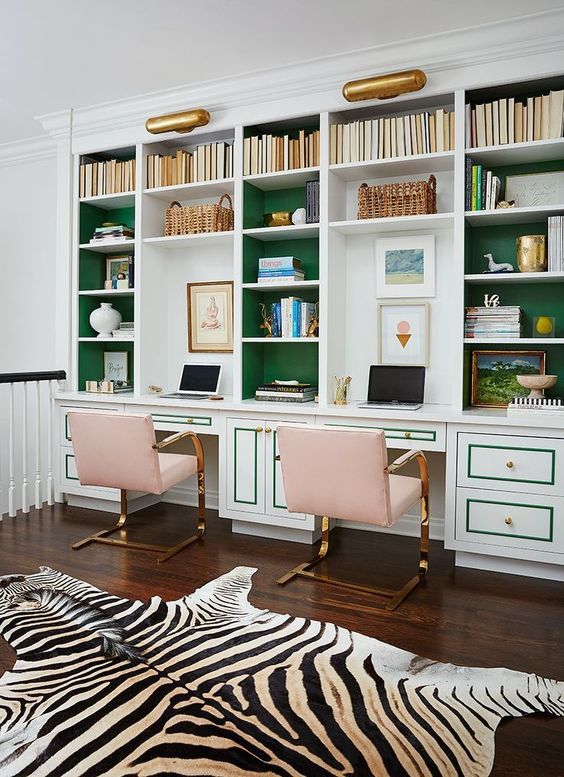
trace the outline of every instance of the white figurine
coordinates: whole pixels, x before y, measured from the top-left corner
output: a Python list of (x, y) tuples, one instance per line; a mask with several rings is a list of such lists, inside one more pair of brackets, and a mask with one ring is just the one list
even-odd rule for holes
[(514, 267), (509, 263), (496, 263), (491, 253), (483, 255), (488, 262), (488, 270), (483, 271), (486, 273), (495, 273), (514, 272)]

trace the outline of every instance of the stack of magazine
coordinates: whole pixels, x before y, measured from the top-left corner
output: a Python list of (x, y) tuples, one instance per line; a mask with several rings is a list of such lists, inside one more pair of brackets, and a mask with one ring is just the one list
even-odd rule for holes
[(521, 308), (517, 306), (499, 306), (497, 307), (467, 307), (466, 312), (464, 337), (474, 339), (518, 339), (521, 335)]
[(297, 381), (275, 381), (260, 385), (256, 388), (255, 399), (259, 401), (269, 401), (280, 402), (301, 403), (313, 401), (318, 391), (317, 387), (306, 383), (301, 383)]

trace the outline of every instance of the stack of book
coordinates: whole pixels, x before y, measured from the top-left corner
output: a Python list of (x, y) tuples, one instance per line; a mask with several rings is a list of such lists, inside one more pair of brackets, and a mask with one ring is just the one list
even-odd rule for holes
[(115, 224), (115, 225), (104, 226), (96, 228), (93, 237), (88, 241), (92, 244), (98, 244), (108, 242), (123, 242), (134, 238), (134, 230), (131, 228), (124, 225)]
[(114, 339), (127, 340), (132, 340), (134, 336), (134, 322), (120, 322), (118, 329), (112, 331), (112, 335)]
[(197, 146), (190, 151), (179, 149), (172, 155), (153, 154), (147, 157), (147, 189), (229, 178), (233, 177), (233, 146), (225, 142), (215, 142)]
[(560, 414), (564, 413), (564, 404), (562, 398), (550, 398), (546, 397), (538, 398), (532, 398), (528, 397), (514, 397), (507, 407), (508, 413), (515, 412), (520, 412), (531, 411), (556, 414)]
[(564, 216), (552, 216), (548, 218), (548, 272), (560, 272), (564, 271)]
[(306, 181), (306, 223), (319, 223), (319, 180)]
[(367, 161), (447, 151), (454, 149), (454, 112), (439, 109), (432, 113), (426, 112), (401, 116), (358, 121), (330, 126), (330, 164), (336, 164)]
[(115, 159), (106, 161), (100, 161), (87, 157), (82, 157), (79, 172), (79, 197), (84, 198), (133, 191), (135, 190), (135, 160), (119, 161)]
[(496, 307), (466, 307), (465, 338), (504, 339), (518, 339), (521, 335), (521, 308), (517, 306), (500, 306)]
[(311, 385), (306, 383), (300, 383), (296, 381), (286, 382), (275, 382), (263, 384), (257, 387), (255, 394), (255, 399), (261, 401), (289, 402), (294, 403), (301, 403), (313, 401), (318, 391), (317, 387)]
[(245, 138), (243, 142), (243, 175), (262, 174), (318, 166), (320, 157), (319, 148), (319, 130), (309, 131), (299, 130), (297, 138), (293, 138), (288, 134), (281, 136), (265, 134)]
[(303, 281), (305, 277), (301, 264), (301, 260), (292, 256), (285, 256), (281, 257), (263, 257), (258, 259), (258, 274), (257, 281), (259, 284), (288, 283)]
[(309, 302), (304, 302), (300, 297), (287, 297), (271, 304), (272, 332), (272, 337), (293, 338), (302, 338), (307, 336), (307, 331), (312, 318), (315, 312), (315, 303)]
[(564, 133), (564, 90), (556, 90), (544, 95), (522, 98), (504, 98), (488, 103), (474, 105), (467, 104), (465, 117), (466, 129), (466, 143), (471, 147), (483, 147), (560, 138)]
[(495, 209), (496, 205), (500, 198), (501, 184), (500, 178), (484, 168), (482, 164), (476, 164), (470, 157), (466, 157), (466, 164), (465, 211), (472, 211)]

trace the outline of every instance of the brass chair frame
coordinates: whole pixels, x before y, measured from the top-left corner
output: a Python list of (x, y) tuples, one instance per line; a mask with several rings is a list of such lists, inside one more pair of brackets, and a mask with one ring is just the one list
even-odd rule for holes
[[(296, 577), (302, 577), (336, 585), (340, 587), (379, 595), (390, 599), (385, 608), (393, 612), (415, 589), (424, 579), (427, 573), (429, 564), (429, 483), (428, 464), (425, 456), (421, 451), (415, 450), (402, 455), (386, 468), (387, 474), (392, 474), (413, 460), (417, 458), (422, 486), (421, 503), (420, 540), (420, 555), (418, 571), (416, 575), (406, 582), (404, 586), (398, 590), (354, 584), (327, 576), (315, 573), (312, 568), (327, 557), (330, 545), (330, 516), (322, 516), (322, 535), (321, 544), (317, 554), (314, 558), (293, 568), (277, 580), (277, 584), (284, 585)], [(276, 459), (281, 460), (278, 455)]]
[(127, 508), (127, 492), (124, 488), (120, 490), (120, 514), (117, 523), (112, 527), (89, 536), (71, 546), (74, 551), (92, 542), (164, 553), (156, 561), (161, 564), (171, 558), (190, 545), (202, 538), (205, 532), (206, 519), (205, 508), (205, 489), (204, 456), (202, 444), (198, 436), (193, 431), (183, 431), (170, 436), (151, 446), (156, 450), (161, 451), (187, 437), (191, 438), (196, 451), (197, 461), (198, 496), (198, 524), (196, 534), (185, 539), (170, 547), (112, 538), (108, 535), (125, 528), (128, 517)]

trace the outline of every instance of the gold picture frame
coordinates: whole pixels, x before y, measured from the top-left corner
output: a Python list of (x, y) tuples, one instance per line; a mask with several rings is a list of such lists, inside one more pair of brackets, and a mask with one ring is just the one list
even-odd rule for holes
[[(502, 408), (506, 407), (514, 396), (527, 396), (530, 391), (520, 386), (514, 377), (517, 373), (513, 371), (510, 375), (510, 368), (503, 365), (521, 360), (524, 373), (545, 375), (546, 366), (546, 352), (538, 350), (474, 350), (472, 354), (471, 393), (471, 405), (477, 407), (495, 407)], [(492, 374), (489, 379), (492, 384), (488, 389), (480, 385), (480, 381), (484, 382), (489, 376), (479, 375), (479, 370), (489, 370)], [(497, 385), (492, 380), (493, 375), (496, 371), (495, 362), (500, 364), (498, 371), (506, 373), (502, 376), (505, 380), (501, 383), (497, 380)], [(538, 373), (532, 372), (536, 361), (538, 365)], [(528, 360), (530, 367), (526, 367)]]
[(233, 351), (233, 281), (212, 281), (212, 282), (187, 283), (187, 313), (188, 349), (190, 353), (229, 353)]

